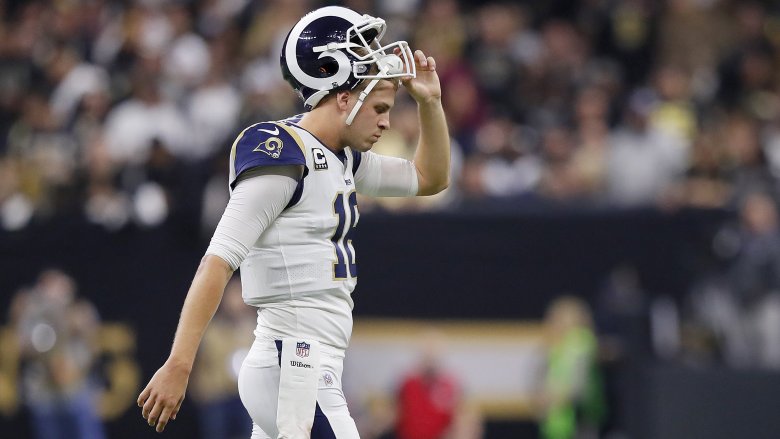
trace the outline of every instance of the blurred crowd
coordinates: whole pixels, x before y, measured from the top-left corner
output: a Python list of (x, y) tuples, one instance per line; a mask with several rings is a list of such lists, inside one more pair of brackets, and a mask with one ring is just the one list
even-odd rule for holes
[(16, 363), (8, 370), (18, 371), (17, 383), (11, 388), (11, 404), (5, 407), (12, 414), (19, 399), (29, 412), (32, 437), (39, 439), (64, 439), (68, 438), (101, 439), (106, 437), (102, 423), (98, 416), (97, 395), (100, 385), (94, 367), (98, 360), (98, 341), (100, 320), (96, 309), (89, 301), (77, 295), (77, 285), (73, 278), (60, 270), (51, 269), (43, 271), (33, 285), (21, 289), (14, 295), (9, 308), (8, 323), (14, 335), (2, 345), (2, 353), (6, 360)]
[[(361, 209), (400, 211), (454, 209), (473, 201), (500, 199), (505, 207), (537, 202), (584, 206), (728, 209), (738, 214), (715, 235), (710, 264), (683, 299), (649, 301), (635, 273), (624, 266), (612, 273), (595, 305), (601, 351), (610, 351), (609, 332), (623, 335), (624, 350), (637, 349), (636, 339), (647, 340), (656, 356), (697, 364), (719, 362), (735, 366), (780, 369), (780, 223), (777, 212), (780, 170), (780, 6), (768, 0), (552, 0), (548, 1), (352, 0), (341, 4), (388, 20), (388, 40), (402, 39), (436, 58), (453, 145), (453, 181), (446, 193), (427, 199), (361, 200)], [(0, 229), (13, 231), (54, 219), (77, 217), (115, 231), (131, 225), (151, 228), (166, 223), (190, 225), (209, 236), (227, 203), (228, 152), (235, 137), (247, 124), (289, 117), (303, 110), (300, 101), (280, 75), (278, 54), (287, 31), (304, 13), (326, 3), (312, 0), (0, 0)], [(99, 320), (92, 306), (75, 298), (74, 282), (61, 273), (46, 272), (32, 289), (20, 293), (11, 310), (11, 322), (29, 342), (25, 386), (34, 406), (49, 409), (56, 399), (74, 402), (61, 410), (79, 409), (91, 377), (48, 365), (54, 359), (80, 365), (73, 370), (87, 370), (94, 359), (88, 336)], [(391, 129), (375, 147), (377, 152), (412, 158), (418, 135), (415, 104), (401, 91), (392, 114)], [(561, 347), (549, 359), (564, 376), (571, 358), (591, 358), (596, 348), (591, 334), (579, 330), (558, 338)], [(199, 403), (225, 416), (203, 417), (203, 430), (225, 424), (237, 402), (220, 387), (209, 389), (206, 381), (195, 386)], [(568, 428), (571, 406), (552, 404), (579, 384), (551, 378), (544, 406), (559, 413), (545, 425), (550, 432)], [(62, 360), (50, 335), (57, 324), (74, 331)], [(232, 346), (214, 344), (215, 355), (238, 355), (238, 341)], [(231, 369), (204, 363), (201, 370), (219, 369), (229, 385)], [(241, 315), (241, 307), (228, 304), (220, 313)], [(42, 409), (40, 426), (55, 425)]]
[[(456, 208), (464, 201), (503, 196), (508, 204), (554, 201), (577, 205), (734, 207), (748, 194), (759, 191), (776, 199), (780, 154), (780, 14), (773, 2), (724, 0), (627, 0), (485, 2), (446, 0), (352, 0), (342, 4), (387, 19), (389, 39), (404, 39), (436, 57), (443, 88), (443, 98), (454, 143), (453, 184), (446, 194), (434, 199), (365, 201), (363, 207), (396, 210)], [(61, 215), (76, 215), (113, 230), (132, 223), (150, 228), (170, 220), (193, 223), (208, 230), (215, 224), (226, 201), (227, 158), (230, 145), (241, 128), (258, 121), (283, 118), (300, 112), (302, 106), (280, 75), (278, 53), (286, 32), (301, 15), (323, 3), (310, 0), (252, 2), (247, 0), (1, 0), (0, 5), (0, 227), (11, 231)], [(401, 92), (389, 131), (375, 149), (380, 152), (411, 157), (417, 136), (414, 104)]]

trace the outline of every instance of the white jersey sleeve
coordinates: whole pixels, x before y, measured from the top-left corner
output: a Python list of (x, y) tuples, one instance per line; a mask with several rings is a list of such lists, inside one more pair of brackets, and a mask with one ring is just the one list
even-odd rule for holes
[(370, 152), (360, 152), (352, 151), (353, 157), (355, 182), (358, 193), (370, 196), (400, 196), (404, 197), (415, 196), (418, 191), (418, 182), (416, 169), (413, 162), (401, 158), (386, 156)]
[(291, 200), (298, 184), (296, 180), (291, 177), (273, 174), (266, 174), (251, 177), (240, 181), (232, 192), (229, 202), (212, 238), (206, 253), (220, 257), (227, 262), (234, 271), (238, 268), (260, 236), (279, 215)]

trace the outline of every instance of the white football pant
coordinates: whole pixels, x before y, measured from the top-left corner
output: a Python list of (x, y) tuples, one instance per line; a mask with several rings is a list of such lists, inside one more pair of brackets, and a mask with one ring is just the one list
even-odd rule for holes
[[(281, 343), (268, 340), (256, 339), (240, 370), (238, 382), (239, 393), (242, 401), (254, 423), (251, 439), (276, 439), (278, 435), (277, 418), (280, 378), (280, 357)], [(343, 358), (321, 352), (320, 357), (320, 364), (315, 413), (310, 438), (315, 439), (359, 439), (359, 435), (354, 421), (350, 415), (341, 386), (341, 378), (343, 367)]]

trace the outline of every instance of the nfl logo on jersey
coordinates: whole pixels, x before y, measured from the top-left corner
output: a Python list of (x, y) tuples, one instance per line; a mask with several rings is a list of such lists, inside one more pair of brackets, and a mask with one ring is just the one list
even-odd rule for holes
[(304, 358), (309, 356), (310, 344), (303, 342), (297, 342), (296, 351), (296, 355), (302, 358)]

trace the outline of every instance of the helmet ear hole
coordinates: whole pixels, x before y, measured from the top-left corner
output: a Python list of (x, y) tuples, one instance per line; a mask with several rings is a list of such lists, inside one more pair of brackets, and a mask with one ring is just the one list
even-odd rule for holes
[(339, 69), (339, 63), (333, 60), (329, 60), (321, 64), (318, 70), (321, 76), (319, 77), (328, 77), (334, 75)]

